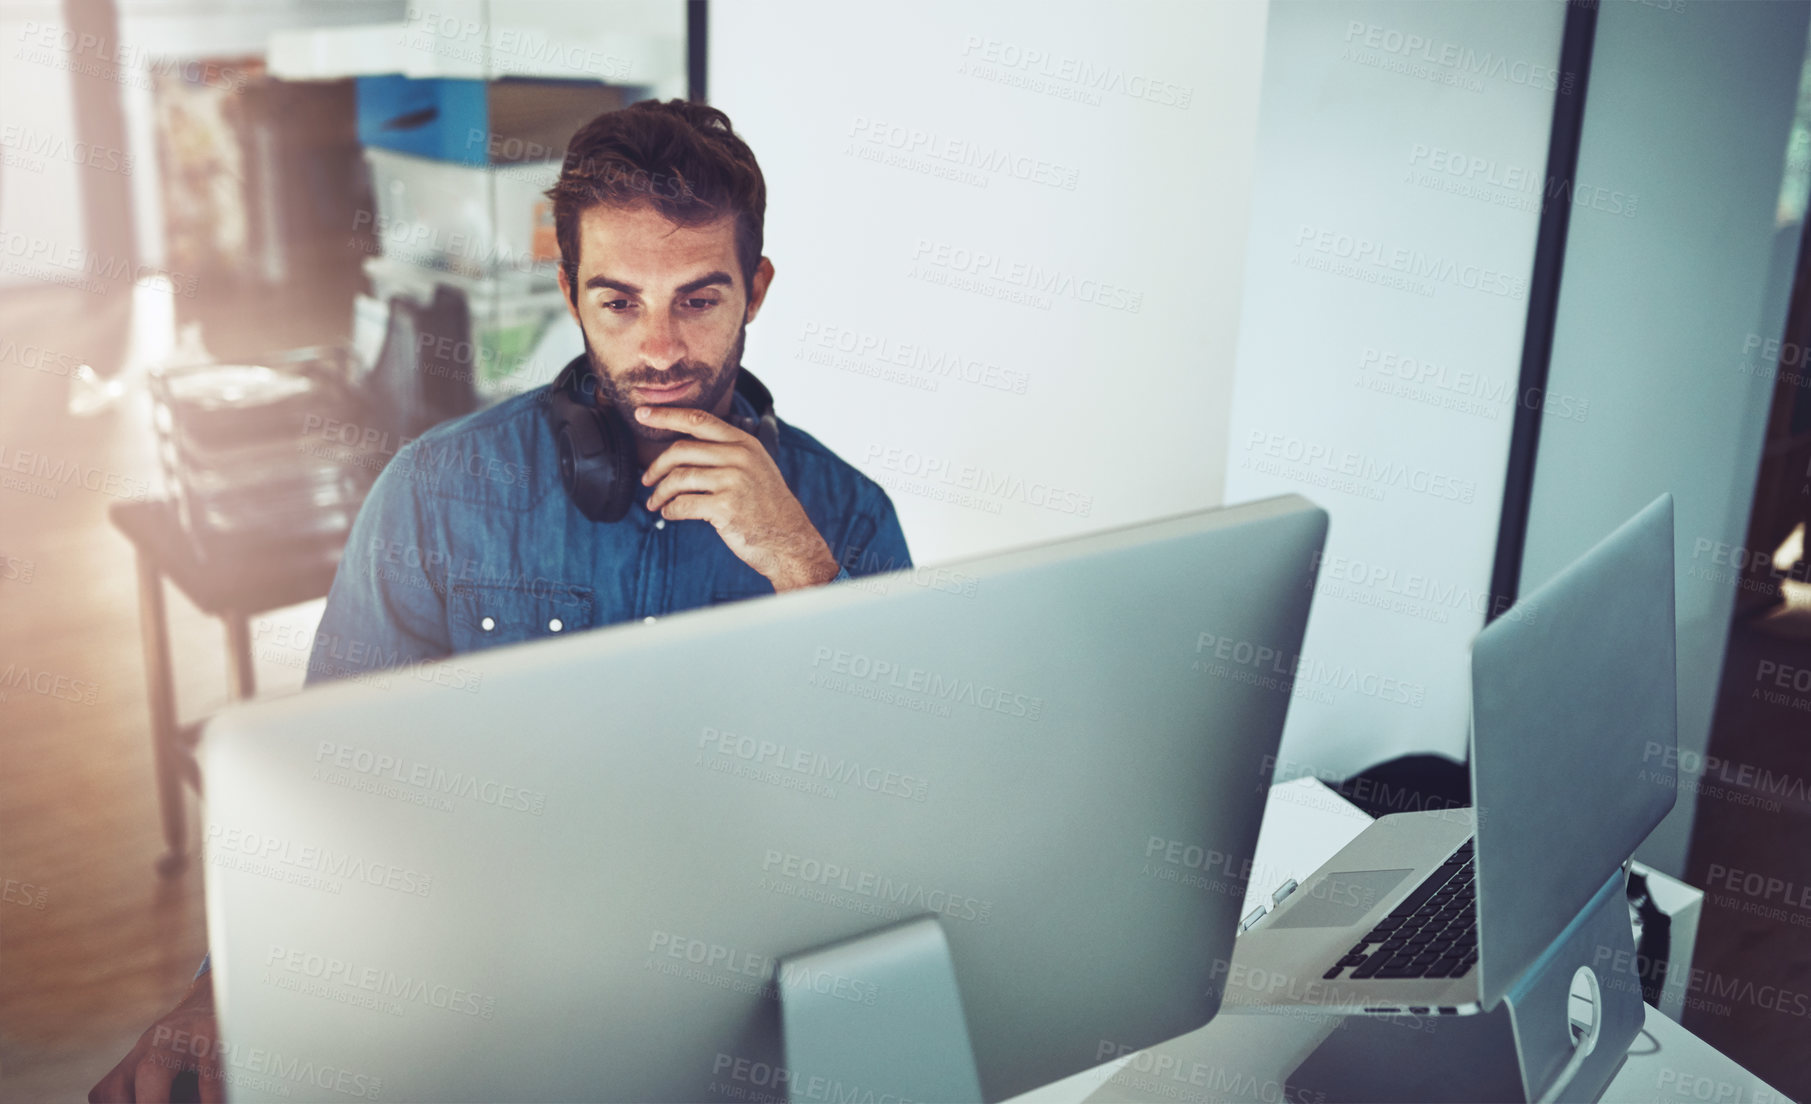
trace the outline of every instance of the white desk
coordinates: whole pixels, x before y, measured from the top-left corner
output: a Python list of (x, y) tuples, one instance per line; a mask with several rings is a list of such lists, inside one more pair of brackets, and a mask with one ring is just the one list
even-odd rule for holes
[[(1225, 1013), (1200, 1030), (1078, 1074), (1012, 1099), (1011, 1104), (1106, 1104), (1110, 1102), (1249, 1101), (1276, 1104), (1285, 1101), (1284, 1077), (1334, 1029), (1326, 1020), (1279, 1015)], [(1790, 1100), (1652, 1007), (1647, 1005), (1645, 1027), (1602, 1099), (1606, 1101), (1711, 1101), (1717, 1104), (1783, 1104)], [(1364, 829), (1370, 818), (1315, 779), (1300, 779), (1272, 787), (1252, 868), (1303, 881)], [(1266, 899), (1276, 886), (1268, 883), (1250, 886), (1241, 916)]]

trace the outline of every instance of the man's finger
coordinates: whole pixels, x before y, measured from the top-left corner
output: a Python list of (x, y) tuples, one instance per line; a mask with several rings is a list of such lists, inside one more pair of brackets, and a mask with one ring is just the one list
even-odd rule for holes
[(179, 1072), (180, 1063), (174, 1056), (152, 1049), (141, 1056), (136, 1068), (133, 1081), (133, 1100), (142, 1104), (171, 1101), (173, 1083)]
[(225, 1104), (226, 1098), (224, 1087), (224, 1068), (217, 1062), (211, 1066), (205, 1066), (198, 1080), (199, 1098), (201, 1104)]
[(653, 511), (659, 511), (669, 501), (679, 495), (691, 493), (700, 494), (716, 493), (726, 489), (735, 478), (725, 469), (682, 466), (673, 469), (651, 490), (647, 507)]
[(646, 406), (636, 408), (636, 416), (643, 424), (658, 428), (672, 429), (700, 439), (727, 443), (751, 439), (750, 435), (706, 411), (696, 408), (672, 406)]
[(679, 439), (670, 444), (649, 464), (642, 478), (643, 485), (655, 484), (672, 469), (681, 466), (710, 467), (728, 466), (746, 457), (747, 453), (737, 445), (686, 439)]
[(130, 1059), (130, 1055), (106, 1074), (90, 1091), (88, 1097), (89, 1104), (113, 1104), (113, 1102), (129, 1102), (134, 1099), (131, 1081), (125, 1068), (126, 1062)]
[(689, 493), (677, 495), (661, 509), (661, 516), (669, 520), (703, 520), (715, 522), (719, 509), (718, 504), (721, 500), (715, 496), (705, 494)]

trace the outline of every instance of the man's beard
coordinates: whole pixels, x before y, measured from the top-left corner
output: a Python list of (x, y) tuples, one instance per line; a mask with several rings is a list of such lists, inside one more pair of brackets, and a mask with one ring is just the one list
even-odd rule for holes
[(597, 403), (613, 405), (638, 438), (649, 441), (665, 442), (685, 436), (681, 431), (644, 425), (634, 417), (634, 409), (641, 404), (628, 400), (629, 392), (638, 387), (668, 389), (699, 380), (702, 384), (695, 398), (659, 404), (663, 406), (702, 409), (713, 413), (720, 400), (733, 386), (745, 345), (746, 325), (745, 321), (740, 328), (735, 342), (722, 365), (713, 367), (702, 361), (686, 360), (666, 370), (636, 372), (619, 379), (598, 356), (581, 330), (588, 365), (597, 385)]

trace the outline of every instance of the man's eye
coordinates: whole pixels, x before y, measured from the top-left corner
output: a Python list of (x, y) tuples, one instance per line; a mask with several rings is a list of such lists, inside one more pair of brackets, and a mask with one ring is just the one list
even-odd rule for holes
[(689, 309), (698, 310), (704, 310), (715, 306), (719, 301), (712, 298), (701, 298), (695, 297), (686, 300), (686, 304)]
[(624, 299), (614, 299), (616, 300), (605, 301), (601, 305), (606, 311), (614, 313), (620, 313), (629, 307), (628, 301)]

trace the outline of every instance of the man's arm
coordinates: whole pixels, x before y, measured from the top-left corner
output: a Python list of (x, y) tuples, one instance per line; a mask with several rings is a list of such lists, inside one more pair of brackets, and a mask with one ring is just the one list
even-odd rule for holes
[(448, 656), (452, 650), (446, 627), (444, 583), (430, 572), (448, 570), (453, 550), (446, 548), (428, 513), (429, 504), (408, 475), (413, 469), (414, 442), (404, 447), (379, 476), (354, 522), (315, 636), (304, 685), (311, 686), (331, 679)]

